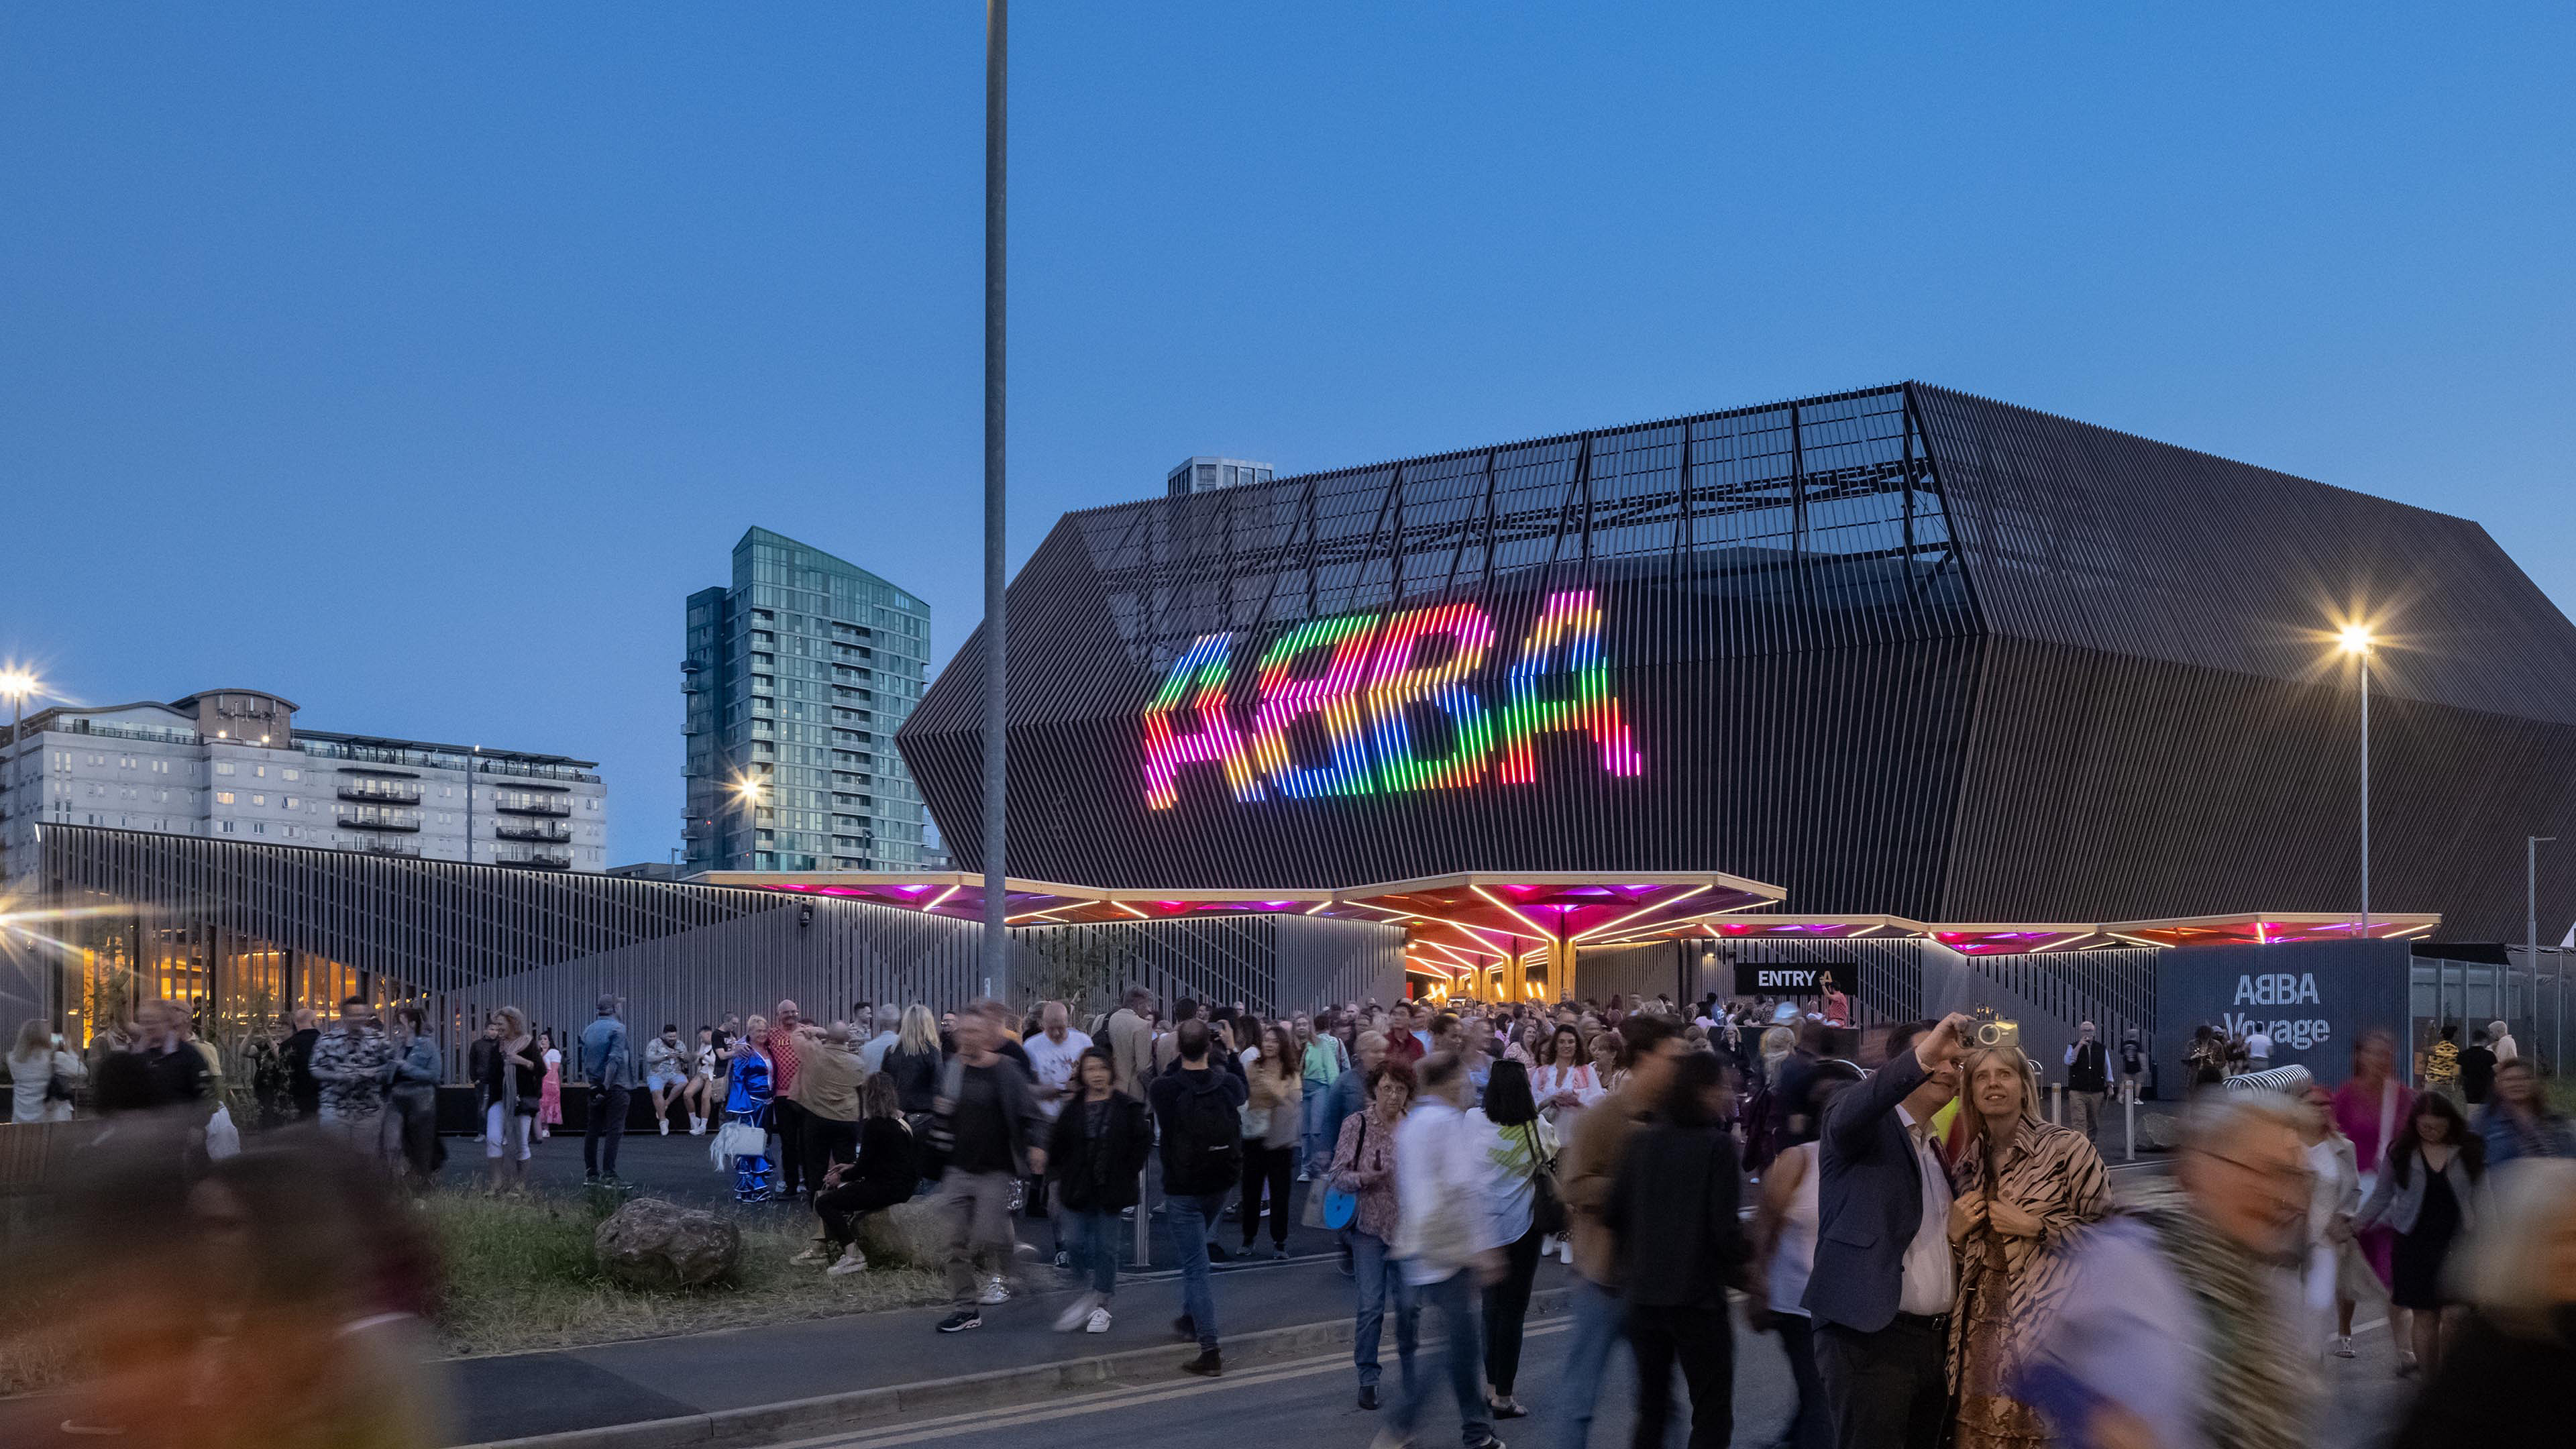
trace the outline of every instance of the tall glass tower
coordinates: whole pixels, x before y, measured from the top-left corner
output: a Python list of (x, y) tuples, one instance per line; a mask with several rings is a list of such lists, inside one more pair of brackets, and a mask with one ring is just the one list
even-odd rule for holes
[(703, 589), (687, 598), (684, 678), (686, 763), (685, 855), (688, 871), (904, 871), (934, 864), (934, 851), (925, 844), (923, 801), (894, 745), (894, 734), (924, 692), (929, 655), (929, 612), (921, 600), (864, 569), (756, 526), (734, 547), (732, 586)]

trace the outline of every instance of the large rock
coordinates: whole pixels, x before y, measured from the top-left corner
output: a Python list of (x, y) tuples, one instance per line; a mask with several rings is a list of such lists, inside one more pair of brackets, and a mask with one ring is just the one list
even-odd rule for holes
[(730, 1274), (740, 1258), (741, 1236), (735, 1225), (706, 1211), (684, 1208), (663, 1198), (641, 1197), (626, 1203), (598, 1227), (594, 1241), (596, 1258), (604, 1272), (622, 1285), (649, 1290), (672, 1290), (706, 1285)]

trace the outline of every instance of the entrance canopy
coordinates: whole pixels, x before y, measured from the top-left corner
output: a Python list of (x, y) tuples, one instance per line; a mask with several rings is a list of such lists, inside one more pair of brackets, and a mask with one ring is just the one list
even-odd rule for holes
[[(1010, 925), (1087, 924), (1245, 914), (1295, 914), (1403, 925), (1409, 968), (1449, 982), (1478, 981), (1495, 969), (1545, 962), (1551, 983), (1570, 990), (1577, 948), (1663, 941), (1814, 941), (1906, 938), (1933, 941), (1969, 956), (2019, 955), (2131, 945), (2274, 944), (2327, 939), (2408, 938), (2432, 931), (2441, 917), (2422, 913), (2373, 914), (2368, 923), (2342, 913), (2255, 912), (2123, 922), (1922, 922), (1898, 916), (1780, 913), (1781, 888), (1726, 873), (1635, 873), (1615, 877), (1584, 873), (1463, 873), (1332, 890), (1184, 891), (1103, 888), (1019, 878), (1006, 881)], [(984, 918), (984, 876), (967, 873), (716, 872), (700, 878), (704, 883), (843, 897), (964, 920)]]

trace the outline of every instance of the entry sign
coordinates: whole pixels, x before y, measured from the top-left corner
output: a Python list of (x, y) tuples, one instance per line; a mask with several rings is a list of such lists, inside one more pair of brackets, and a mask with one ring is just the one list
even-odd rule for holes
[(1735, 994), (1741, 996), (1774, 996), (1821, 995), (1824, 989), (1819, 979), (1827, 967), (1750, 963), (1739, 961), (1735, 965)]

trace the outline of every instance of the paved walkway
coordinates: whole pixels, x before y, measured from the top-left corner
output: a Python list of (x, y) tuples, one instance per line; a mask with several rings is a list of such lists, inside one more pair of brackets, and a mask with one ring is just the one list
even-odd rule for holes
[[(455, 1442), (470, 1443), (673, 1417), (1169, 1345), (1174, 1370), (1196, 1350), (1178, 1339), (1171, 1324), (1181, 1307), (1178, 1275), (1162, 1271), (1121, 1285), (1110, 1333), (1053, 1333), (1054, 1316), (1080, 1291), (1071, 1278), (1032, 1266), (1012, 1303), (984, 1310), (984, 1328), (951, 1336), (933, 1331), (948, 1309), (905, 1310), (609, 1345), (574, 1351), (493, 1356), (451, 1363)], [(1351, 1285), (1331, 1262), (1232, 1265), (1216, 1270), (1215, 1291), (1221, 1336), (1345, 1319), (1351, 1312)], [(1538, 1287), (1562, 1286), (1562, 1266), (1543, 1265)]]

